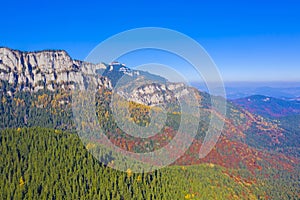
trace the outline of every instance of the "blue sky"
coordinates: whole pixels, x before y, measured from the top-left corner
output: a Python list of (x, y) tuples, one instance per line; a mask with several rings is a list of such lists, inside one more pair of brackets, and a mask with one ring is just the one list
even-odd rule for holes
[(287, 0), (283, 1), (200, 1), (193, 0), (189, 1), (161, 1), (157, 0), (151, 1), (128, 1), (56, 1), (35, 1), (29, 0), (27, 1), (1, 1), (1, 7), (0, 46), (5, 46), (26, 51), (48, 49), (65, 49), (74, 59), (84, 59), (93, 48), (102, 41), (115, 34), (132, 28), (153, 26), (169, 28), (184, 33), (199, 42), (207, 51), (218, 66), (224, 81), (300, 81), (300, 2)]

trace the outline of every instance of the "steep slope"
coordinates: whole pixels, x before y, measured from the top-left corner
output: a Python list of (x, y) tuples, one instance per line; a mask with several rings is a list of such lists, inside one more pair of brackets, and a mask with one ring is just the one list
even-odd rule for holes
[[(251, 131), (246, 132), (249, 137), (248, 141), (252, 141), (253, 147), (258, 147), (260, 144), (272, 149), (275, 149), (280, 152), (284, 152), (288, 155), (293, 155), (299, 158), (300, 143), (299, 136), (300, 128), (299, 123), (300, 103), (299, 101), (285, 100), (259, 95), (257, 95), (235, 100), (232, 100), (233, 103), (244, 109), (248, 112), (255, 113), (253, 117), (257, 118), (264, 115), (265, 121), (271, 122), (282, 130), (275, 135), (273, 130), (267, 131), (267, 134), (260, 135), (254, 134), (260, 132), (256, 130), (259, 128), (252, 125)], [(258, 137), (261, 140), (257, 140)], [(272, 142), (270, 144), (270, 138)]]
[(125, 199), (226, 199), (297, 199), (299, 195), (299, 187), (296, 181), (300, 175), (278, 170), (269, 171), (268, 177), (260, 175), (254, 176), (243, 170), (231, 170), (211, 164), (205, 164), (184, 167), (174, 166), (168, 167), (149, 173), (133, 174), (129, 169), (124, 173), (104, 166), (91, 156), (82, 144), (78, 136), (57, 130), (41, 128), (24, 128), (20, 129), (9, 129), (0, 131), (0, 153), (7, 155), (0, 158), (0, 176), (1, 180), (0, 185), (0, 199)]
[[(114, 144), (129, 151), (142, 152), (160, 148), (170, 142), (176, 134), (182, 117), (185, 113), (180, 113), (177, 97), (184, 93), (195, 92), (200, 105), (201, 114), (199, 129), (193, 144), (183, 157), (173, 164), (187, 165), (208, 162), (223, 166), (227, 168), (245, 168), (254, 173), (264, 168), (270, 167), (276, 169), (293, 170), (298, 163), (297, 159), (289, 156), (298, 156), (299, 152), (295, 137), (290, 137), (288, 129), (281, 128), (278, 122), (269, 120), (237, 107), (233, 103), (227, 102), (227, 113), (225, 117), (212, 108), (210, 95), (196, 90), (181, 83), (170, 83), (160, 77), (138, 71), (132, 70), (118, 63), (104, 64), (97, 65), (73, 60), (63, 51), (47, 51), (26, 53), (2, 48), (0, 52), (1, 86), (0, 98), (2, 103), (0, 109), (0, 121), (1, 129), (8, 127), (40, 126), (64, 130), (75, 131), (71, 105), (73, 88), (77, 86), (85, 88), (85, 81), (92, 81), (98, 85), (98, 90), (95, 101), (97, 115), (101, 126), (104, 130), (108, 130), (106, 134)], [(115, 90), (112, 86), (117, 86), (122, 92), (122, 98), (130, 101), (131, 115), (128, 119), (141, 126), (148, 126), (150, 109), (154, 109), (159, 112), (160, 108), (156, 106), (164, 103), (168, 116), (166, 124), (156, 136), (147, 140), (130, 137), (117, 124), (110, 109), (111, 97)], [(216, 147), (207, 158), (199, 160), (198, 151), (205, 135), (212, 115), (223, 121), (225, 125)], [(93, 69), (98, 74), (90, 80), (84, 79), (85, 75), (91, 73)], [(134, 82), (138, 87), (127, 93), (128, 84)], [(220, 96), (217, 101), (225, 101)], [(196, 105), (198, 102), (185, 102)], [(120, 103), (119, 106), (125, 106), (129, 105)], [(176, 151), (175, 147), (169, 151)], [(185, 136), (189, 136), (188, 131)]]

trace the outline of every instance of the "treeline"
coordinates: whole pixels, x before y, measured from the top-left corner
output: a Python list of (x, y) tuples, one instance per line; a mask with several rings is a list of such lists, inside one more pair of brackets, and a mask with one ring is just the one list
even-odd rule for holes
[(64, 130), (74, 130), (74, 125), (72, 119), (72, 111), (70, 102), (71, 100), (71, 96), (69, 92), (64, 90), (48, 91), (50, 90), (41, 90), (35, 93), (27, 92), (15, 92), (10, 95), (9, 91), (13, 90), (12, 86), (7, 83), (3, 81), (0, 84), (1, 88), (0, 95), (0, 129), (8, 128), (13, 127), (26, 127), (39, 126)]

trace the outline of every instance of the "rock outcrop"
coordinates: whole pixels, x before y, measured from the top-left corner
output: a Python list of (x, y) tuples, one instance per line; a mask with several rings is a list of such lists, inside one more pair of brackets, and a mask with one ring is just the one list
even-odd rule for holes
[(181, 97), (183, 97), (188, 94), (192, 92), (193, 89), (191, 87), (187, 87), (184, 83), (159, 83), (153, 82), (155, 83), (150, 83), (139, 86), (135, 88), (129, 93), (125, 93), (121, 91), (118, 91), (118, 93), (125, 97), (128, 100), (147, 105), (154, 105), (163, 104), (167, 102), (171, 102), (175, 101)]
[[(148, 105), (155, 105), (176, 100), (179, 97), (188, 93), (192, 89), (181, 83), (171, 83), (162, 77), (145, 72), (131, 69), (120, 63), (116, 62), (108, 64), (101, 63), (95, 64), (77, 60), (73, 60), (64, 50), (48, 50), (33, 52), (24, 52), (3, 47), (0, 50), (0, 83), (5, 82), (11, 86), (9, 91), (6, 92), (10, 95), (18, 91), (25, 91), (36, 92), (44, 89), (52, 91), (59, 89), (73, 90), (76, 86), (82, 89), (86, 89), (88, 84), (92, 83), (98, 87), (105, 87), (109, 89), (115, 90), (127, 99), (131, 101)], [(0, 86), (0, 92), (4, 88)]]
[[(70, 89), (74, 88), (76, 84), (81, 88), (85, 88), (85, 77), (92, 74), (95, 75), (96, 69), (106, 69), (107, 66), (103, 63), (99, 64), (94, 64), (76, 60), (73, 60), (64, 50), (49, 50), (34, 52), (23, 52), (16, 50), (12, 50), (8, 48), (0, 48), (0, 80), (7, 81), (17, 91), (31, 91), (35, 92), (41, 89), (55, 90), (56, 88)], [(111, 88), (111, 84), (108, 78), (99, 76), (91, 79), (97, 86), (103, 86)]]

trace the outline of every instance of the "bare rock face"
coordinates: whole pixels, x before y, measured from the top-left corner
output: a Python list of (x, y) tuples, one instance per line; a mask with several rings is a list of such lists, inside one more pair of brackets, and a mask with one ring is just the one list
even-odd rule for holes
[[(184, 83), (170, 83), (161, 77), (157, 77), (154, 75), (145, 73), (141, 71), (128, 69), (124, 64), (116, 62), (108, 64), (101, 63), (95, 64), (77, 60), (73, 60), (64, 50), (49, 50), (33, 52), (23, 52), (6, 48), (0, 48), (0, 81), (5, 81), (12, 86), (13, 90), (6, 92), (11, 95), (16, 91), (25, 91), (36, 92), (44, 89), (52, 91), (58, 89), (73, 90), (76, 86), (83, 90), (87, 89), (89, 83), (98, 88), (103, 87), (114, 90), (113, 83), (117, 83), (123, 75), (129, 77), (129, 82), (124, 85), (125, 90), (121, 90), (122, 96), (126, 97), (128, 100), (147, 105), (155, 105), (172, 101), (190, 92)], [(126, 90), (127, 85), (135, 85), (130, 90)], [(98, 73), (100, 70), (102, 73)]]
[(171, 83), (167, 82), (165, 83), (148, 83), (142, 84), (136, 87), (129, 92), (127, 92), (122, 88), (116, 91), (117, 93), (127, 99), (127, 100), (142, 104), (151, 106), (163, 104), (167, 102), (173, 102), (178, 100), (186, 96), (187, 97), (192, 97), (188, 95), (192, 95), (196, 94), (194, 89), (190, 87), (183, 83)]
[[(84, 90), (85, 87), (85, 76), (90, 75), (95, 75), (96, 69), (105, 69), (107, 65), (101, 64), (95, 64), (74, 60), (63, 50), (50, 50), (35, 52), (23, 52), (6, 48), (0, 48), (0, 80), (3, 80), (14, 86), (15, 89), (19, 91), (31, 91), (35, 92), (41, 89), (55, 90), (56, 88), (71, 89), (77, 85)], [(103, 86), (111, 88), (111, 84), (109, 80), (103, 77), (97, 77), (93, 76), (92, 81), (98, 86)]]

